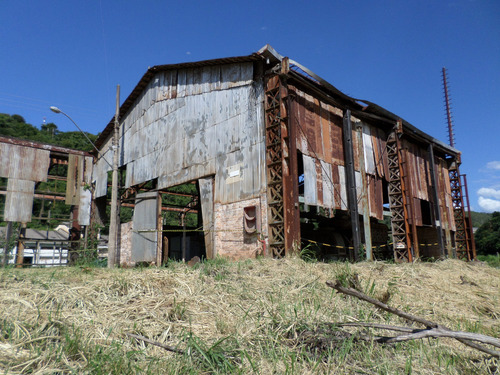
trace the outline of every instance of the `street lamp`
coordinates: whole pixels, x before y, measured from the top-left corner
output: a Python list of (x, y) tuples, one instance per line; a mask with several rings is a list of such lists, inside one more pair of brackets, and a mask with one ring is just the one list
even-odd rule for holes
[(81, 131), (97, 152), (98, 156), (103, 158), (112, 170), (112, 181), (111, 202), (110, 225), (109, 229), (108, 252), (108, 267), (113, 268), (116, 263), (118, 250), (118, 228), (119, 224), (118, 207), (118, 161), (119, 117), (119, 97), (120, 87), (118, 84), (117, 88), (116, 107), (116, 111), (114, 124), (113, 145), (113, 165), (110, 164), (100, 153), (98, 149), (71, 117), (55, 106), (51, 106), (49, 109), (55, 113), (61, 113), (71, 120), (77, 128)]
[(108, 162), (106, 158), (103, 157), (99, 151), (99, 150), (95, 145), (89, 138), (85, 133), (70, 116), (61, 110), (57, 107), (51, 105), (50, 110), (53, 112), (58, 114), (60, 113), (67, 117), (79, 130), (85, 137), (87, 140), (94, 148), (97, 152), (98, 156), (103, 158), (102, 159), (112, 168), (114, 167)]

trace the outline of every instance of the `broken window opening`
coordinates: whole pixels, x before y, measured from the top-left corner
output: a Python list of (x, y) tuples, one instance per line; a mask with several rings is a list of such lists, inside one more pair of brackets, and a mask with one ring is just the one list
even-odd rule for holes
[(197, 256), (201, 259), (206, 258), (206, 252), (204, 239), (203, 224), (201, 213), (201, 208), (198, 182), (194, 181), (161, 190), (162, 204), (162, 213), (163, 231), (162, 236), (163, 264), (169, 259), (178, 261), (183, 260), (188, 261)]

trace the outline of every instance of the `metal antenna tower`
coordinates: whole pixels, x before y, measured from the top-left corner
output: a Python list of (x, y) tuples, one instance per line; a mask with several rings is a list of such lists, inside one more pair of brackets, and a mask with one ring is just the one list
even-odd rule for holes
[(452, 119), (451, 110), (451, 105), (448, 88), (447, 71), (445, 67), (443, 67), (442, 70), (442, 78), (444, 90), (445, 106), (446, 113), (448, 126), (449, 142), (450, 146), (455, 147), (455, 139)]
[[(471, 261), (476, 259), (476, 252), (471, 217), (466, 175), (460, 174), (459, 167), (461, 163), (460, 153), (457, 158), (452, 161), (449, 170), (449, 176), (452, 202), (456, 228), (455, 238), (456, 252), (456, 256), (460, 259)], [(451, 147), (455, 147), (455, 141), (451, 110), (450, 99), (448, 90), (447, 73), (446, 68), (442, 67), (442, 77), (444, 90), (445, 104), (449, 136), (449, 143)]]

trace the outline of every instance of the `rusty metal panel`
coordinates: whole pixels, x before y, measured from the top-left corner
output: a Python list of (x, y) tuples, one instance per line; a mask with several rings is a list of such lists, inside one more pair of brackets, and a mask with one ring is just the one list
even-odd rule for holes
[(0, 142), (0, 177), (7, 178), (9, 178), (10, 165), (8, 161), (10, 160), (11, 149), (11, 145), (6, 143)]
[(8, 178), (7, 191), (5, 203), (4, 221), (6, 221), (26, 223), (31, 221), (33, 202), (35, 182), (31, 181)]
[(304, 194), (305, 204), (310, 205), (318, 205), (317, 186), (317, 181), (316, 166), (315, 159), (303, 154), (304, 180)]
[(343, 118), (341, 113), (339, 114), (337, 109), (330, 105), (329, 104), (330, 122), (330, 128), (332, 148), (332, 159), (334, 164), (341, 165), (345, 165), (344, 156), (343, 135), (342, 124)]
[(387, 142), (387, 138), (384, 131), (380, 128), (372, 127), (372, 141), (374, 146), (374, 150), (376, 166), (378, 176), (385, 177), (389, 176), (388, 167), (388, 159), (386, 153)]
[(306, 135), (309, 151), (308, 155), (312, 156), (315, 154), (321, 154), (320, 145), (317, 145), (317, 130), (315, 126), (315, 122), (316, 118), (314, 115), (314, 107), (313, 96), (304, 93), (303, 101), (304, 111), (302, 112), (303, 116), (301, 119), (301, 126), (305, 131), (305, 137)]
[(383, 186), (382, 179), (378, 177), (370, 175), (367, 175), (368, 187), (370, 214), (371, 216), (381, 220), (383, 219)]
[(322, 206), (324, 205), (323, 200), (323, 174), (321, 160), (314, 158), (315, 165), (316, 169), (316, 179), (317, 199), (317, 204), (318, 206)]
[(330, 114), (328, 110), (328, 106), (324, 103), (320, 101), (320, 114), (319, 112), (321, 129), (323, 147), (324, 161), (330, 164), (332, 163), (332, 143), (330, 118)]
[(341, 188), (339, 172), (339, 166), (335, 164), (332, 164), (332, 177), (333, 183), (334, 197), (334, 201), (333, 201), (335, 210), (336, 209), (341, 209)]
[(338, 168), (340, 189), (340, 209), (345, 210), (347, 210), (348, 206), (347, 203), (347, 199), (346, 180), (345, 167), (339, 165)]
[(135, 200), (135, 205), (133, 217), (132, 248), (131, 260), (134, 262), (156, 262), (157, 240), (157, 232), (158, 198), (158, 192), (138, 193)]
[(11, 178), (22, 180), (39, 181), (46, 181), (50, 160), (50, 151), (36, 148), (17, 145), (12, 145), (2, 142), (0, 145), (0, 154), (2, 162), (2, 166), (0, 168), (0, 177)]

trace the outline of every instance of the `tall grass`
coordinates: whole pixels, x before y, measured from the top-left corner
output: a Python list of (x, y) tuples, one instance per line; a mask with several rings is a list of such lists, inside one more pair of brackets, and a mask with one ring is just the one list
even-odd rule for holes
[[(0, 374), (84, 373), (93, 374), (337, 374), (354, 373), (377, 374), (465, 374), (494, 373), (498, 367), (497, 361), (451, 340), (441, 339), (385, 345), (359, 340), (359, 335), (380, 334), (369, 329), (339, 327), (335, 322), (367, 321), (403, 325), (408, 324), (359, 300), (336, 294), (324, 281), (338, 279), (345, 285), (355, 287), (376, 298), (390, 298), (390, 304), (454, 328), (498, 336), (500, 332), (498, 284), (500, 269), (454, 261), (407, 265), (380, 263), (325, 263), (295, 258), (278, 260), (261, 259), (238, 262), (217, 259), (200, 263), (191, 268), (181, 263), (170, 264), (165, 268), (118, 269), (112, 270), (98, 268), (8, 269), (0, 271)], [(173, 353), (130, 337), (126, 333), (133, 333), (182, 350), (183, 354)]]

